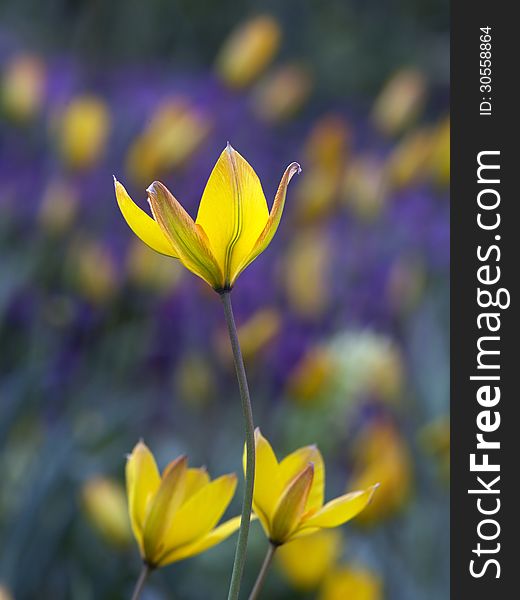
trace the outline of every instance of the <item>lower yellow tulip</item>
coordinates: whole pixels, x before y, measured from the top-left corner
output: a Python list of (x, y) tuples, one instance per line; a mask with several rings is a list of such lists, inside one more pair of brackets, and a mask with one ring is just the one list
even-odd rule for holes
[(369, 503), (379, 484), (372, 485), (364, 490), (348, 493), (324, 504), (325, 467), (320, 451), (313, 445), (301, 448), (288, 455), (279, 463), (269, 443), (257, 429), (255, 433), (256, 455), (255, 487), (253, 501), (253, 508), (261, 523), (271, 543), (276, 546), (317, 532), (321, 529), (335, 528), (356, 517)]
[(154, 457), (143, 442), (139, 442), (128, 458), (126, 469), (127, 492), (131, 525), (144, 562), (150, 568), (157, 568), (198, 554), (223, 541), (240, 527), (240, 517), (233, 518), (217, 526), (234, 495), (237, 479), (235, 474), (228, 474), (211, 481), (204, 468), (188, 468), (186, 457), (182, 456), (171, 462), (160, 476)]

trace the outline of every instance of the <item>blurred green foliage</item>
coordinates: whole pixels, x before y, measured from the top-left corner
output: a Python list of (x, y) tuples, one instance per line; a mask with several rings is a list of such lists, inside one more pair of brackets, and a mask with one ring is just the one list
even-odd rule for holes
[(266, 13), (274, 15), (282, 24), (291, 53), (310, 66), (317, 78), (319, 90), (328, 95), (357, 92), (374, 93), (382, 81), (399, 67), (409, 64), (421, 68), (435, 83), (447, 85), (449, 80), (448, 51), (449, 2), (445, 0), (384, 0), (368, 2), (364, 0), (259, 0), (244, 2), (221, 0), (217, 4), (212, 0), (71, 0), (3, 0), (0, 4), (0, 19), (5, 30), (13, 31), (31, 47), (44, 48), (49, 52), (67, 51), (77, 55), (86, 56), (95, 64), (117, 61), (135, 61), (141, 63), (156, 59), (167, 62), (174, 69), (204, 68), (211, 65), (222, 41), (239, 22), (255, 14)]

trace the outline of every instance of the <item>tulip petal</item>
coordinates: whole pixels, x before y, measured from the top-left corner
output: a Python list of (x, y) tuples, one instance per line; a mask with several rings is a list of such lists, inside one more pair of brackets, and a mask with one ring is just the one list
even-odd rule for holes
[(224, 275), (226, 285), (232, 285), (236, 277), (236, 269), (251, 252), (258, 238), (264, 229), (269, 217), (267, 204), (259, 178), (249, 163), (229, 145), (221, 154), (209, 178), (202, 196), (196, 221), (207, 234), (214, 255)]
[(216, 289), (222, 288), (224, 283), (222, 274), (209, 247), (207, 237), (202, 229), (193, 222), (193, 220), (176, 199), (162, 183), (155, 181), (147, 190), (149, 200), (153, 214), (163, 233), (175, 248), (182, 263), (190, 270)]
[(200, 553), (214, 546), (223, 541), (231, 535), (240, 527), (241, 517), (238, 516), (225, 522), (218, 527), (214, 529), (206, 535), (194, 542), (175, 549), (164, 555), (159, 564), (161, 567), (169, 564)]
[(352, 519), (364, 509), (370, 501), (378, 485), (375, 485), (365, 490), (352, 492), (337, 498), (324, 505), (322, 509), (305, 519), (302, 524), (302, 528), (311, 528), (320, 527), (327, 528), (339, 526)]
[(120, 209), (127, 223), (133, 232), (146, 244), (152, 249), (159, 253), (176, 258), (178, 258), (178, 254), (168, 239), (164, 234), (156, 221), (134, 203), (121, 183), (114, 178), (114, 182), (117, 201)]
[(236, 268), (234, 274), (234, 279), (230, 282), (233, 284), (238, 275), (265, 250), (273, 238), (280, 222), (284, 206), (288, 184), (294, 175), (301, 172), (301, 168), (298, 163), (293, 162), (286, 168), (279, 185), (269, 216), (265, 225), (258, 238), (255, 242), (251, 251)]
[(144, 526), (143, 543), (145, 558), (151, 564), (155, 564), (164, 549), (164, 532), (168, 530), (175, 513), (180, 505), (184, 496), (187, 465), (187, 460), (185, 456), (181, 456), (170, 464), (165, 471), (159, 489), (149, 506)]
[[(282, 489), (279, 483), (278, 473), (279, 465), (273, 450), (267, 439), (261, 433), (259, 427), (255, 431), (255, 439), (256, 459), (253, 508), (266, 532), (268, 535), (272, 517), (273, 517), (277, 502)], [(244, 446), (243, 463), (245, 473), (246, 461), (246, 449)]]
[(321, 531), (321, 528), (317, 527), (313, 527), (313, 528), (296, 529), (290, 536), (290, 538), (286, 541), (291, 542), (297, 539), (311, 535)]
[(276, 508), (270, 532), (270, 538), (272, 542), (280, 544), (285, 542), (289, 539), (292, 532), (296, 529), (300, 522), (305, 509), (312, 483), (314, 467), (310, 463), (306, 468), (297, 475), (286, 489), (280, 499)]
[(204, 468), (191, 468), (187, 470), (186, 477), (185, 494), (183, 502), (185, 502), (192, 496), (196, 493), (203, 487), (209, 483), (210, 479), (206, 469)]
[(126, 465), (126, 483), (130, 517), (133, 533), (143, 553), (143, 529), (147, 511), (147, 507), (159, 488), (161, 480), (154, 457), (148, 448), (143, 442), (139, 442), (134, 448), (132, 452), (129, 456)]
[(305, 510), (316, 509), (323, 507), (325, 478), (325, 471), (323, 458), (318, 448), (314, 445), (310, 445), (299, 449), (290, 454), (281, 461), (280, 466), (280, 477), (283, 487), (289, 484), (299, 472), (306, 468), (309, 463), (312, 463), (314, 467), (314, 474), (313, 481)]
[(218, 478), (202, 488), (182, 505), (175, 515), (164, 537), (165, 547), (167, 549), (184, 546), (207, 534), (219, 521), (229, 504), (235, 491), (237, 482), (236, 474), (229, 474)]

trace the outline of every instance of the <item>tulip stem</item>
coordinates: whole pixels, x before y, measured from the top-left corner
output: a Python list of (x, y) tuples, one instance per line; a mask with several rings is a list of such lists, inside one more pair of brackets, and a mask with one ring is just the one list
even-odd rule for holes
[(245, 564), (253, 497), (255, 466), (255, 446), (253, 417), (248, 384), (231, 302), (230, 291), (225, 291), (220, 294), (223, 304), (233, 355), (240, 394), (245, 427), (247, 456), (246, 461), (245, 486), (243, 499), (241, 520), (228, 596), (228, 600), (238, 600), (241, 582)]
[(258, 576), (250, 595), (248, 600), (257, 600), (265, 582), (267, 574), (272, 563), (275, 553), (277, 546), (271, 543), (269, 543), (268, 549)]
[(132, 600), (139, 600), (140, 597), (147, 579), (151, 571), (149, 566), (144, 562), (138, 579), (132, 596)]

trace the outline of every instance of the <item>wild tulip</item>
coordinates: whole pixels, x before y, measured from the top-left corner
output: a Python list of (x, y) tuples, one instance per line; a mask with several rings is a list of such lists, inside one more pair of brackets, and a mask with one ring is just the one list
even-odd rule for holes
[(258, 177), (249, 163), (228, 144), (220, 156), (209, 178), (202, 196), (196, 220), (191, 217), (166, 187), (161, 182), (155, 181), (147, 188), (148, 198), (153, 218), (149, 216), (132, 201), (122, 184), (115, 179), (116, 197), (122, 213), (129, 226), (142, 241), (158, 252), (178, 259), (191, 271), (203, 279), (217, 291), (222, 292), (232, 288), (241, 272), (269, 245), (276, 231), (281, 218), (289, 180), (301, 170), (297, 163), (291, 163), (284, 172), (270, 212)]
[(306, 446), (298, 449), (279, 462), (266, 438), (256, 428), (255, 439), (257, 457), (255, 478), (256, 480), (253, 501), (253, 507), (271, 543), (276, 546), (316, 532), (320, 530), (339, 526), (354, 518), (368, 505), (375, 491), (377, 484), (360, 491), (354, 491), (324, 503), (325, 466), (321, 453), (315, 445)]
[(153, 455), (143, 442), (139, 442), (128, 458), (126, 468), (127, 493), (131, 525), (144, 563), (150, 569), (164, 566), (200, 553), (223, 541), (238, 529), (241, 517), (233, 518), (218, 526), (217, 524), (230, 503), (235, 491), (237, 479), (235, 474), (228, 474), (211, 481), (205, 469), (199, 468), (188, 468), (186, 457), (182, 456), (171, 462), (160, 475)]
[[(288, 542), (316, 533), (323, 529), (338, 527), (357, 516), (369, 503), (378, 485), (373, 485), (364, 490), (349, 493), (324, 503), (325, 466), (321, 454), (315, 445), (299, 448), (279, 462), (275, 455), (271, 446), (257, 428), (255, 434), (256, 463), (253, 508), (270, 542), (266, 556), (256, 582), (248, 600), (256, 600), (262, 588), (269, 568), (277, 548)], [(247, 448), (244, 452), (244, 463), (247, 457)]]

